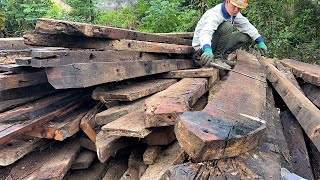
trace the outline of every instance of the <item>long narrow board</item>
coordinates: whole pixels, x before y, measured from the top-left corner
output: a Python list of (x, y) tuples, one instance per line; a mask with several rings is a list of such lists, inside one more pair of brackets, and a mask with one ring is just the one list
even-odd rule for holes
[(287, 59), (283, 59), (282, 61), (281, 59), (281, 63), (292, 71), (295, 76), (300, 77), (305, 81), (315, 85), (320, 86), (320, 65), (310, 64), (298, 61)]
[(4, 73), (0, 73), (0, 90), (4, 90), (23, 87), (34, 85), (35, 85), (47, 82), (47, 78), (45, 72), (46, 71), (38, 71), (40, 72), (28, 73), (18, 74)]
[(136, 31), (105, 26), (101, 26), (83, 23), (66, 21), (58, 20), (51, 19), (39, 18), (36, 23), (36, 30), (44, 33), (57, 34), (62, 34), (78, 36), (95, 37), (99, 38), (114, 39), (128, 39), (142, 41), (148, 41), (164, 43), (173, 44), (191, 45), (191, 40), (188, 40), (180, 38), (164, 36), (154, 34), (144, 33)]
[(31, 33), (25, 33), (24, 38), (25, 43), (29, 45), (46, 46), (62, 47), (75, 48), (96, 49), (105, 50), (115, 50), (132, 51), (145, 52), (162, 53), (185, 54), (190, 54), (194, 52), (193, 46), (171, 44), (150, 42), (131, 40), (111, 40), (99, 38), (91, 38), (79, 36), (57, 35), (44, 34), (40, 34), (35, 32)]
[(193, 60), (181, 59), (168, 59), (166, 60), (142, 61), (132, 61), (116, 62), (94, 63), (83, 63), (67, 65), (51, 68), (46, 69), (46, 73), (50, 84), (57, 89), (78, 88), (87, 87), (104, 83), (118, 81), (126, 79), (166, 72), (173, 70), (192, 68), (194, 64)]
[(23, 73), (27, 73), (35, 72), (39, 69), (36, 68), (23, 66), (16, 64), (1, 64), (0, 62), (0, 72), (9, 72), (14, 74)]
[[(256, 147), (264, 133), (266, 126), (265, 121), (261, 118), (265, 110), (266, 94), (266, 85), (262, 76), (263, 71), (257, 59), (254, 57), (239, 51), (237, 55), (238, 62), (234, 69), (255, 78), (252, 78), (230, 71), (230, 75), (221, 89), (202, 111), (198, 112), (186, 112), (179, 116), (179, 120), (175, 128), (176, 136), (180, 145), (195, 162), (224, 158), (237, 156), (250, 150)], [(260, 82), (256, 78), (260, 78)]]
[(155, 93), (163, 90), (167, 88), (178, 81), (171, 79), (157, 79), (155, 80), (150, 80), (134, 83), (135, 84), (123, 85), (117, 86), (111, 89), (107, 86), (102, 86), (98, 87), (94, 90), (92, 94), (92, 98), (96, 100), (101, 100), (101, 97), (103, 100), (107, 100), (128, 101), (132, 101)]

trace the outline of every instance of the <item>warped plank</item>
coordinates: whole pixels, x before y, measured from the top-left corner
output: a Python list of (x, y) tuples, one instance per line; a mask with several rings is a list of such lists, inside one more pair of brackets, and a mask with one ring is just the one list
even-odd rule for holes
[(298, 89), (280, 72), (272, 65), (266, 61), (264, 57), (262, 57), (258, 60), (266, 67), (267, 77), (286, 104), (292, 113), (296, 118), (310, 139), (320, 151), (320, 138), (319, 134), (320, 130), (320, 110)]
[[(195, 162), (224, 158), (230, 157), (234, 157), (253, 149), (258, 145), (259, 141), (263, 135), (266, 127), (265, 121), (261, 118), (265, 110), (266, 94), (266, 83), (231, 71), (230, 75), (219, 92), (214, 97), (201, 112), (186, 112), (178, 116), (179, 120), (175, 129), (176, 136), (180, 145)], [(251, 57), (243, 52), (239, 51), (237, 55), (238, 61), (234, 69), (245, 74), (262, 79), (263, 71), (258, 61), (255, 57)]]
[(3, 144), (9, 141), (19, 134), (21, 134), (31, 130), (35, 127), (40, 126), (60, 115), (62, 113), (68, 108), (72, 106), (78, 102), (79, 98), (82, 94), (77, 91), (76, 93), (72, 92), (62, 93), (50, 96), (39, 100), (11, 110), (0, 114), (0, 144)]
[(15, 37), (11, 38), (0, 38), (0, 50), (14, 50), (12, 49), (16, 50), (25, 49), (31, 47), (25, 44), (24, 43), (23, 38), (19, 37)]
[(117, 85), (111, 89), (108, 85), (104, 86), (100, 86), (95, 89), (92, 94), (92, 98), (96, 100), (101, 100), (101, 97), (103, 100), (107, 100), (128, 101), (132, 101), (155, 93), (163, 90), (167, 88), (178, 81), (171, 79), (156, 79), (154, 80), (148, 80), (131, 84), (125, 85), (121, 85), (117, 86)]
[(17, 88), (29, 86), (43, 83), (47, 82), (45, 71), (41, 71), (39, 72), (30, 73), (16, 74), (4, 73), (0, 73), (0, 90), (6, 90), (8, 89)]
[(149, 98), (145, 101), (146, 111), (146, 117), (145, 121), (146, 127), (153, 127), (174, 125), (176, 121), (177, 116), (181, 113), (189, 110), (197, 100), (199, 98), (205, 93), (209, 90), (208, 80), (205, 78), (185, 78), (171, 86), (165, 90), (158, 93)]
[(36, 30), (42, 32), (52, 34), (64, 34), (78, 36), (94, 37), (112, 39), (129, 39), (143, 41), (148, 41), (164, 43), (175, 44), (191, 45), (191, 40), (187, 40), (185, 39), (172, 37), (164, 36), (153, 34), (139, 32), (130, 30), (104, 26), (95, 25), (83, 23), (58, 20), (51, 19), (39, 18), (36, 23)]
[(80, 150), (80, 146), (79, 142), (75, 139), (63, 144), (57, 144), (54, 146), (43, 151), (35, 152), (31, 153), (31, 154), (24, 158), (16, 164), (15, 164), (7, 178), (10, 179), (62, 179), (70, 168), (77, 154)]
[[(103, 51), (89, 50), (75, 50), (69, 49), (71, 50), (42, 50), (32, 51), (32, 58), (29, 65), (33, 67), (56, 67), (62, 65), (77, 63), (105, 62), (131, 61), (142, 60), (151, 60), (168, 59), (169, 57), (168, 55), (164, 54), (147, 53), (128, 51), (123, 51), (107, 50)], [(28, 64), (23, 61), (16, 62), (22, 65)]]
[(138, 112), (133, 112), (126, 115), (107, 124), (102, 127), (101, 129), (104, 135), (108, 137), (117, 136), (130, 137), (134, 137), (143, 138), (150, 134), (152, 131), (148, 129), (146, 129), (144, 121), (144, 111), (136, 111)]
[(283, 59), (282, 61), (281, 59), (281, 63), (292, 71), (295, 76), (300, 77), (305, 81), (315, 85), (320, 86), (320, 65), (310, 64), (298, 61), (287, 59)]
[(71, 169), (75, 170), (78, 169), (87, 169), (94, 160), (96, 157), (96, 153), (92, 151), (88, 150), (85, 150), (81, 152), (80, 153), (76, 158), (71, 167)]
[(181, 59), (168, 59), (166, 60), (142, 61), (132, 61), (116, 62), (94, 63), (82, 63), (67, 65), (51, 68), (46, 69), (46, 73), (50, 84), (57, 89), (87, 87), (99, 84), (110, 82), (118, 81), (126, 79), (149, 75), (180, 69), (184, 69), (193, 67), (193, 60)]
[(145, 52), (162, 53), (185, 54), (190, 54), (194, 52), (193, 46), (171, 44), (151, 42), (140, 41), (132, 40), (124, 40), (126, 39), (118, 40), (111, 40), (99, 38), (92, 38), (77, 36), (59, 35), (41, 34), (34, 32), (32, 33), (27, 33), (23, 36), (25, 43), (29, 45), (46, 46), (50, 46), (74, 48), (96, 49), (107, 50), (113, 50), (134, 51)]
[(14, 163), (15, 162), (23, 157), (27, 154), (29, 153), (39, 146), (40, 146), (46, 143), (46, 140), (37, 138), (32, 138), (20, 136), (21, 137), (17, 137), (14, 139), (5, 144), (1, 145), (0, 146), (0, 166), (7, 166)]
[(307, 83), (302, 85), (302, 89), (305, 94), (311, 102), (312, 101), (319, 109), (320, 107), (320, 87), (318, 86), (316, 86), (312, 84)]
[(162, 178), (162, 177), (169, 168), (174, 165), (182, 163), (186, 158), (186, 153), (182, 150), (177, 142), (175, 142), (166, 149), (160, 153), (154, 164), (148, 166), (148, 167), (145, 172), (141, 178), (141, 180), (150, 180), (148, 179), (157, 180)]

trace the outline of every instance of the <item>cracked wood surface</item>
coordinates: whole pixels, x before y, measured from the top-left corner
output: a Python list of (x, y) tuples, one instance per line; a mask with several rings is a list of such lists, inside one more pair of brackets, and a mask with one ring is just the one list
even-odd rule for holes
[[(179, 116), (179, 120), (175, 127), (175, 131), (179, 144), (195, 162), (230, 157), (234, 157), (246, 152), (256, 147), (264, 133), (266, 127), (265, 122), (262, 118), (262, 114), (265, 110), (266, 94), (266, 84), (260, 81), (230, 71), (230, 75), (221, 89), (202, 111), (198, 112), (186, 112)], [(235, 70), (249, 75), (261, 79), (264, 75), (259, 63), (255, 57), (243, 52), (238, 52), (237, 56), (238, 60)]]

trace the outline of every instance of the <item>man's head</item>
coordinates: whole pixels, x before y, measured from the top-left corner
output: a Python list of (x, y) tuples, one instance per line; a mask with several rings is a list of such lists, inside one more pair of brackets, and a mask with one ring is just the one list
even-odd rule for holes
[(246, 8), (248, 4), (247, 1), (248, 0), (226, 0), (225, 6), (227, 11), (228, 12), (230, 16), (234, 16), (235, 15), (242, 9)]

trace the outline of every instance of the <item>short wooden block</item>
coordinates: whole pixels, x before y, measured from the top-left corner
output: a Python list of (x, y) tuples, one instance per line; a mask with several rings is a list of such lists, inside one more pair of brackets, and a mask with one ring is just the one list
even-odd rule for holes
[(71, 169), (75, 170), (78, 169), (85, 169), (89, 167), (96, 157), (96, 153), (92, 151), (88, 150), (85, 150), (81, 152), (80, 153), (76, 158), (71, 167)]

